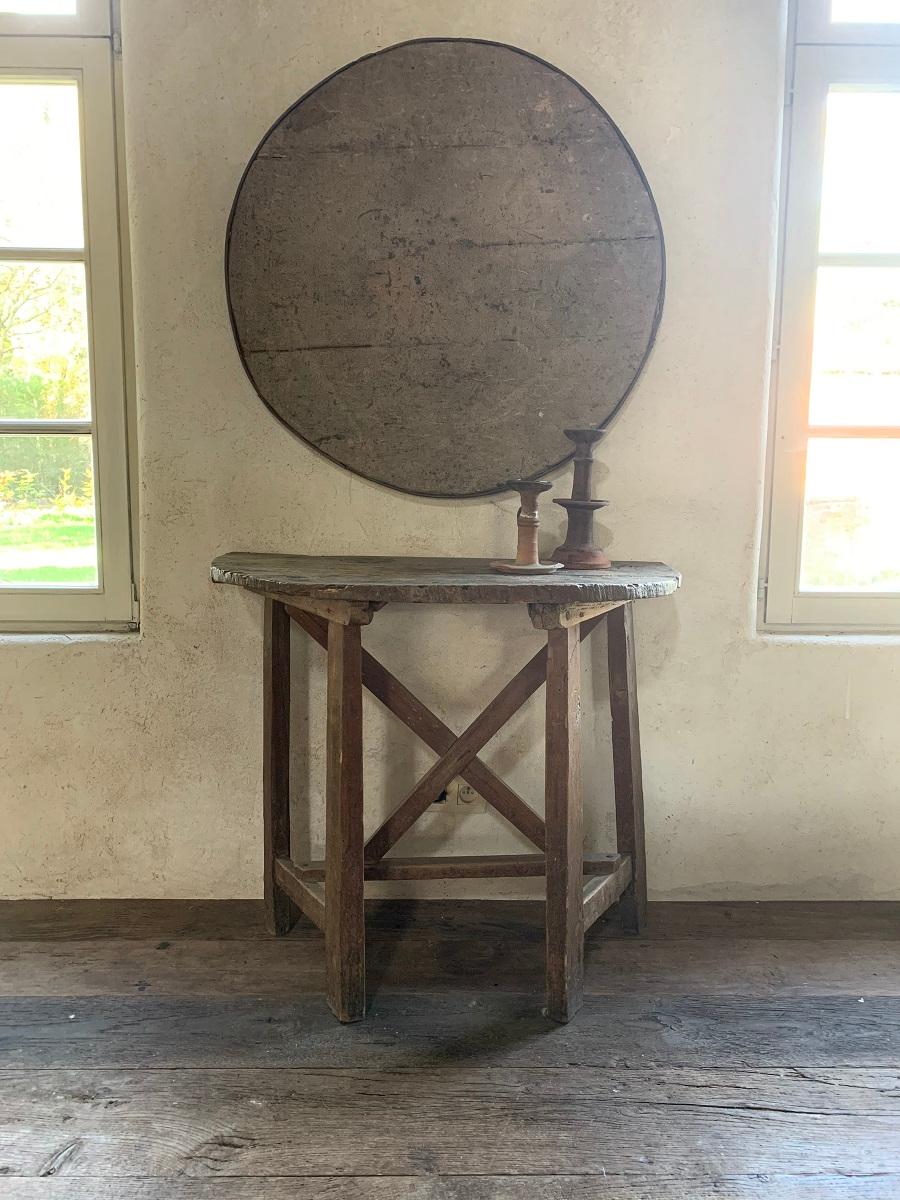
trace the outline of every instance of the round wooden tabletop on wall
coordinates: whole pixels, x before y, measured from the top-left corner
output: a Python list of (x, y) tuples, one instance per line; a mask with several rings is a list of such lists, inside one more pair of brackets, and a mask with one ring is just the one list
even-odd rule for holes
[(515, 48), (481, 41), (430, 39), (401, 44), (348, 65), (304, 96), (275, 123), (256, 150), (240, 184), (229, 223), (226, 258), (229, 306), (238, 349), (256, 391), (273, 413), (308, 444), (362, 476), (407, 492), (454, 498), (505, 490), (507, 479), (536, 477), (570, 456), (563, 429), (607, 424), (631, 390), (649, 354), (661, 313), (665, 274), (662, 230), (648, 183), (620, 131), (593, 98), (563, 72)]

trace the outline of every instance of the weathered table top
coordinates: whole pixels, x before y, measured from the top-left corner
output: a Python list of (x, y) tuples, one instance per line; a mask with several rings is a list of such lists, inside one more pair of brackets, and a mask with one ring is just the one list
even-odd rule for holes
[(239, 586), (257, 592), (314, 599), (382, 603), (504, 603), (567, 604), (633, 600), (670, 595), (680, 586), (680, 574), (661, 562), (614, 562), (609, 569), (590, 571), (562, 570), (547, 576), (505, 576), (491, 570), (489, 559), (378, 557), (332, 557), (233, 552), (214, 559), (211, 569), (211, 581)]
[(370, 479), (416, 494), (463, 495), (505, 491), (507, 479), (537, 476), (572, 454), (563, 428), (607, 425), (642, 368), (660, 319), (665, 258), (660, 222), (647, 182), (613, 121), (583, 89), (561, 71), (512, 47), (465, 39), (430, 38), (383, 49), (328, 77), (279, 119), (259, 146), (238, 189), (229, 229), (226, 272), (230, 311), (241, 357), (258, 394), (284, 423), (327, 457)]

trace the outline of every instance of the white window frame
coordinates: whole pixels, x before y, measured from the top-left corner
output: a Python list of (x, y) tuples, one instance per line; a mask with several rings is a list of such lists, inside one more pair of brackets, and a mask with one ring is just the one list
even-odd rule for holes
[[(0, 260), (84, 260), (86, 276), (92, 418), (83, 422), (47, 422), (54, 432), (91, 433), (93, 447), (99, 584), (94, 588), (0, 588), (0, 630), (28, 632), (134, 628), (138, 617), (131, 529), (124, 326), (113, 53), (107, 5), (80, 0), (79, 17), (83, 27), (105, 9), (107, 36), (0, 36), (0, 75), (76, 79), (79, 85), (85, 224), (84, 251), (0, 249)], [(0, 420), (0, 433), (37, 432), (36, 423)], [(55, 23), (63, 19), (28, 17), (30, 31), (46, 22)], [(6, 32), (6, 23), (0, 21), (0, 33)]]
[(810, 426), (808, 419), (817, 266), (823, 265), (900, 265), (900, 255), (821, 255), (818, 250), (827, 97), (831, 87), (868, 85), (900, 88), (900, 26), (831, 25), (829, 0), (799, 0), (787, 116), (779, 326), (777, 330), (774, 382), (775, 408), (771, 446), (768, 552), (761, 589), (764, 629), (813, 633), (900, 632), (900, 593), (801, 592), (799, 585), (801, 541), (807, 444), (810, 437), (900, 437), (900, 427)]

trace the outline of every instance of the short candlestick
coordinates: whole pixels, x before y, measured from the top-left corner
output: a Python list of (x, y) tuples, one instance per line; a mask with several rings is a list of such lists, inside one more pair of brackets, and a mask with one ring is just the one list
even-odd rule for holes
[(552, 483), (546, 481), (512, 480), (508, 482), (509, 488), (519, 493), (521, 502), (517, 515), (517, 526), (518, 534), (516, 559), (512, 562), (491, 562), (492, 568), (502, 573), (519, 574), (536, 574), (553, 572), (561, 568), (562, 562), (543, 562), (539, 561), (538, 538), (539, 521), (538, 498), (540, 494), (552, 488)]

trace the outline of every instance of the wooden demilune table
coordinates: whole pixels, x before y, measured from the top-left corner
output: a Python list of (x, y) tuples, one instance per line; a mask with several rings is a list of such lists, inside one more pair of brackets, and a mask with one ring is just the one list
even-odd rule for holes
[[(672, 594), (680, 584), (679, 574), (664, 564), (619, 562), (602, 571), (562, 571), (550, 576), (503, 576), (490, 570), (487, 560), (301, 556), (231, 552), (212, 562), (211, 579), (263, 594), (265, 603), (264, 672), (264, 783), (265, 899), (271, 931), (286, 934), (300, 910), (325, 932), (328, 1004), (343, 1023), (362, 1019), (365, 1009), (364, 880), (546, 876), (546, 1006), (549, 1017), (567, 1022), (582, 1005), (584, 931), (618, 900), (624, 927), (637, 933), (645, 914), (646, 896), (643, 808), (632, 609), (635, 600)], [(547, 644), (520, 669), (462, 734), (457, 735), (361, 645), (361, 629), (388, 604), (526, 604), (532, 624), (547, 634)], [(295, 622), (327, 651), (327, 756), (325, 861), (300, 865), (291, 858), (289, 807), (290, 715), (290, 623)], [(617, 851), (605, 854), (584, 853), (580, 753), (580, 645), (604, 619), (607, 625)], [(456, 776), (461, 776), (539, 850), (531, 855), (411, 858), (386, 855)], [(440, 756), (383, 824), (366, 839), (363, 826), (363, 686)], [(477, 756), (485, 745), (544, 683), (546, 687), (545, 814), (542, 818)]]

